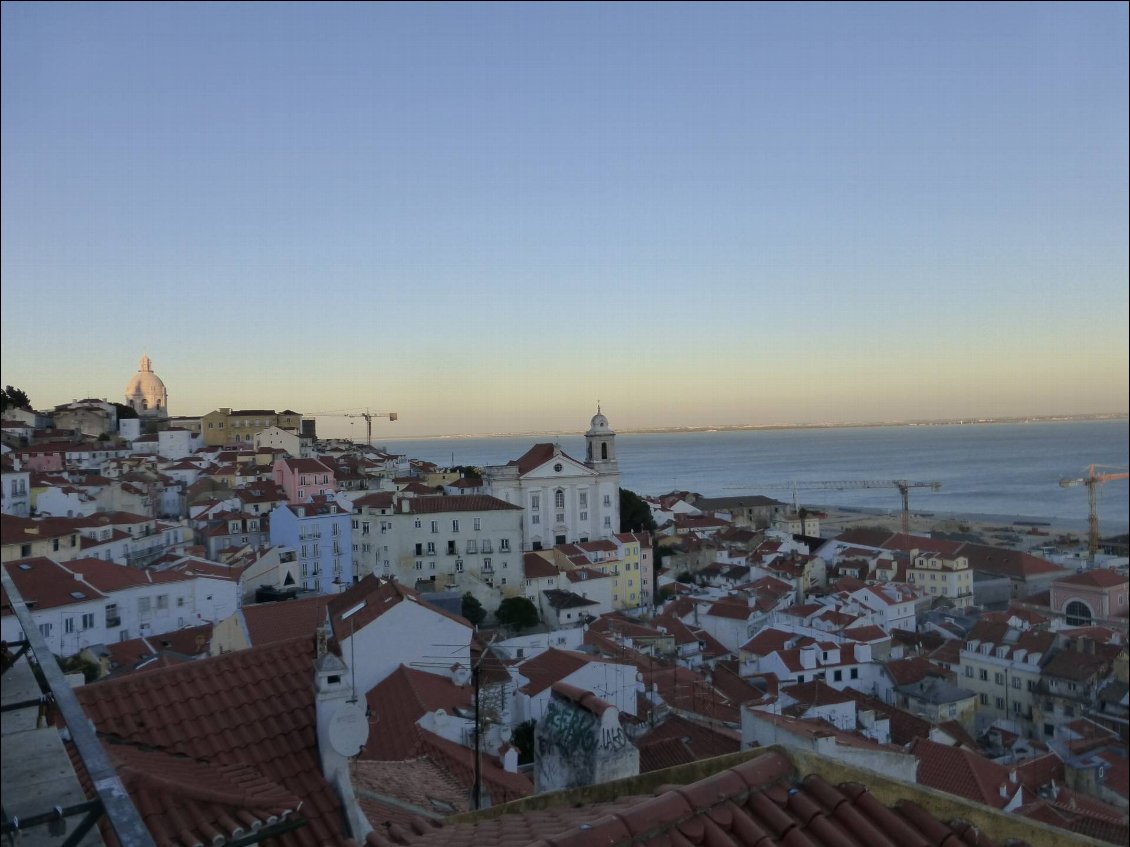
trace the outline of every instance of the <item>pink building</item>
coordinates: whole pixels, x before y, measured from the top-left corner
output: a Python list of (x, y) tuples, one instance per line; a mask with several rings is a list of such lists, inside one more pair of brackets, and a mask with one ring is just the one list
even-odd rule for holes
[(317, 495), (332, 496), (337, 489), (334, 471), (330, 466), (316, 459), (285, 458), (275, 461), (273, 468), (274, 481), (285, 491), (288, 503), (305, 503), (311, 497)]
[(1050, 604), (1053, 609), (1065, 615), (1069, 626), (1085, 626), (1097, 619), (1107, 619), (1115, 617), (1123, 617), (1127, 614), (1130, 591), (1130, 579), (1109, 569), (1096, 569), (1083, 571), (1052, 583), (1050, 587)]

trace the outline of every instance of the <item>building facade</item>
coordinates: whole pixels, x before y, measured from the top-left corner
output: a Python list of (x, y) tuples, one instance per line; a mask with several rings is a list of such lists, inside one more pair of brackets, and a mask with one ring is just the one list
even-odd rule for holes
[(521, 457), (505, 465), (483, 468), (483, 478), (487, 493), (523, 509), (523, 550), (547, 549), (557, 545), (611, 538), (620, 531), (619, 489), (620, 477), (616, 455), (615, 433), (599, 408), (586, 433), (586, 459), (582, 462), (566, 454), (558, 444), (538, 443)]
[(301, 586), (303, 590), (327, 594), (340, 593), (355, 582), (351, 546), (350, 514), (330, 498), (319, 497), (307, 503), (281, 505), (271, 512), (269, 526), (271, 544), (292, 548), (297, 554)]

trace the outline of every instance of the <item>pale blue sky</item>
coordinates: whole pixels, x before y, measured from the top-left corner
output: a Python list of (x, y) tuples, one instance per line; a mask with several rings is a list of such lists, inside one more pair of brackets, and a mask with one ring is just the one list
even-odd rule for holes
[(88, 395), (118, 399), (144, 350), (168, 386), (173, 414), (197, 414), (219, 406), (293, 408), (306, 412), (364, 406), (399, 410), (398, 435), (583, 427), (598, 398), (619, 427), (1128, 411), (1128, 17), (1126, 4), (754, 5), (2, 4), (2, 381), (24, 387), (41, 407)]

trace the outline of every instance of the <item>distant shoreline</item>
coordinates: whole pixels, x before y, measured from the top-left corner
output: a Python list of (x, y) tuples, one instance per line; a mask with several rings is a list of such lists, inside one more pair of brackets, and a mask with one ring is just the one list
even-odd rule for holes
[[(617, 434), (667, 434), (725, 432), (904, 427), (925, 427), (1004, 424), (1108, 421), (1127, 420), (1129, 416), (1124, 413), (1096, 414), (939, 419), (880, 421), (758, 424), (727, 424), (692, 426), (648, 427), (616, 429)], [(565, 431), (530, 431), (465, 434), (425, 435), (385, 439), (390, 441), (463, 440), (485, 438), (526, 438), (572, 436), (584, 435), (584, 430)]]

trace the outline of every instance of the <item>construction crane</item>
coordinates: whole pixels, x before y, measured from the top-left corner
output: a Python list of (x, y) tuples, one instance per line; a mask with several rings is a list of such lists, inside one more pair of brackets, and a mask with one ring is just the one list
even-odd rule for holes
[(791, 483), (777, 483), (765, 485), (742, 486), (747, 488), (767, 490), (776, 489), (791, 489), (794, 494), (794, 508), (798, 508), (796, 492), (800, 490), (837, 490), (883, 488), (897, 488), (901, 494), (902, 504), (901, 529), (904, 538), (909, 536), (909, 490), (913, 488), (929, 488), (935, 491), (940, 490), (943, 485), (939, 482), (919, 482), (904, 480), (848, 480), (844, 481), (795, 481)]
[(357, 412), (338, 412), (316, 413), (309, 416), (314, 417), (335, 417), (358, 418), (364, 419), (366, 423), (366, 444), (371, 447), (372, 445), (372, 422), (374, 418), (387, 418), (390, 422), (394, 422), (398, 420), (398, 412), (373, 412), (367, 408)]
[[(1130, 478), (1130, 469), (1118, 467), (1092, 464), (1087, 467), (1087, 475), (1081, 478), (1065, 478), (1060, 480), (1060, 486), (1066, 488), (1085, 485), (1088, 490), (1089, 509), (1088, 530), (1088, 557), (1089, 563), (1093, 564), (1099, 545), (1098, 500), (1098, 490), (1105, 482)], [(1099, 468), (1110, 468), (1118, 472), (1110, 473), (1100, 472)]]

